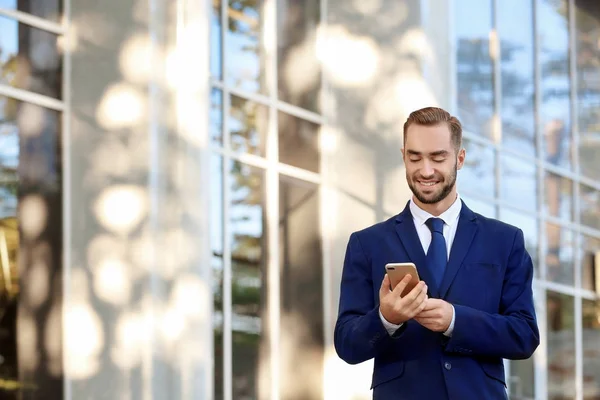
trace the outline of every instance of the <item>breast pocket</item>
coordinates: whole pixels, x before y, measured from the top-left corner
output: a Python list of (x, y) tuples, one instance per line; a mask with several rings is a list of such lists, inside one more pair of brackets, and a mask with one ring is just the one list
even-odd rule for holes
[(452, 294), (458, 303), (491, 312), (496, 312), (500, 302), (503, 279), (503, 275), (501, 266), (495, 263), (481, 262), (473, 262), (464, 264), (459, 277), (455, 280)]

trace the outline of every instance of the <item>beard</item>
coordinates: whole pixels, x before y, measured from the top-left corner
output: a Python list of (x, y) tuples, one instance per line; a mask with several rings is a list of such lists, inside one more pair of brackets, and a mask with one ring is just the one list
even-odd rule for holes
[(435, 204), (445, 199), (450, 193), (456, 184), (457, 172), (457, 164), (456, 162), (453, 171), (447, 176), (439, 176), (437, 177), (442, 187), (435, 192), (427, 195), (418, 190), (415, 183), (420, 179), (415, 178), (410, 180), (407, 174), (407, 179), (408, 185), (415, 197), (423, 204)]

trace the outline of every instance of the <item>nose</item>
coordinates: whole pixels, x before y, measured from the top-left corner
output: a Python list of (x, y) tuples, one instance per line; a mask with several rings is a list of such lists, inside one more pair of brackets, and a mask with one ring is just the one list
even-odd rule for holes
[(434, 169), (432, 163), (428, 160), (424, 160), (423, 166), (421, 172), (421, 173), (423, 176), (424, 177), (430, 177), (434, 175)]

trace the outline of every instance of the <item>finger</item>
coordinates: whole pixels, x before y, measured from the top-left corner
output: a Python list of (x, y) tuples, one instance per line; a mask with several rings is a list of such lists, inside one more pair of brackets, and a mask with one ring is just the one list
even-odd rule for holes
[(419, 311), (418, 316), (420, 318), (434, 318), (436, 317), (436, 313), (435, 310), (424, 310), (420, 312)]
[(442, 302), (438, 299), (433, 298), (429, 298), (427, 301), (427, 303), (424, 310), (433, 310), (441, 307)]
[(417, 300), (422, 293), (423, 293), (423, 289), (426, 285), (425, 286), (425, 282), (421, 281), (402, 299), (405, 300), (405, 305), (409, 305)]
[(380, 289), (379, 294), (380, 292), (380, 298), (384, 296), (390, 292), (390, 280), (388, 274), (385, 274)]
[(398, 296), (399, 297), (406, 287), (412, 278), (411, 274), (406, 274), (404, 278), (399, 282), (393, 290), (394, 295)]
[(420, 318), (414, 318), (414, 320), (424, 327), (430, 329), (432, 326), (433, 325), (431, 320), (424, 319)]
[(437, 326), (439, 321), (435, 319), (427, 318), (415, 318), (420, 325), (421, 323), (421, 325), (429, 328)]
[(427, 296), (426, 291), (421, 291), (416, 299), (408, 306), (412, 315), (418, 315), (424, 308), (426, 304), (425, 304), (427, 300)]

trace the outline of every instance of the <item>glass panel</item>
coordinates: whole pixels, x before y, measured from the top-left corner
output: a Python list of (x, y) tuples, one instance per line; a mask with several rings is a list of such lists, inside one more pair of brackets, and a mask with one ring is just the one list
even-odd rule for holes
[(315, 400), (323, 398), (322, 378), (324, 371), (323, 274), (318, 186), (280, 175), (280, 195), (279, 204), (280, 220), (279, 227), (280, 249), (280, 280), (281, 332), (281, 355), (282, 369), (281, 398), (287, 400), (298, 399)]
[(221, 36), (222, 32), (221, 17), (221, 0), (213, 0), (212, 3), (211, 22), (210, 31), (210, 68), (211, 76), (220, 80), (222, 79), (222, 43)]
[(592, 188), (582, 184), (580, 187), (580, 196), (581, 200), (580, 204), (581, 210), (581, 223), (596, 229), (600, 231), (600, 192)]
[(575, 398), (575, 343), (574, 320), (574, 301), (572, 297), (567, 295), (548, 291), (546, 300), (547, 308), (548, 346), (548, 400), (562, 400)]
[(583, 299), (582, 304), (583, 335), (582, 339), (583, 355), (583, 398), (586, 400), (593, 400), (600, 399), (600, 305), (600, 301), (595, 301)]
[(210, 223), (210, 231), (212, 256), (211, 260), (212, 264), (212, 277), (214, 309), (213, 321), (214, 337), (214, 393), (216, 399), (224, 398), (224, 393), (223, 386), (224, 380), (223, 361), (223, 323), (224, 319), (223, 310), (223, 221), (223, 183), (222, 160), (221, 156), (211, 155), (211, 164), (210, 213), (211, 218)]
[(534, 369), (534, 361), (533, 356), (524, 360), (510, 360), (510, 400), (535, 400)]
[(597, 292), (600, 296), (600, 239), (591, 237), (585, 235), (583, 236), (582, 251), (582, 287), (585, 289)]
[(212, 89), (211, 94), (210, 122), (210, 127), (211, 143), (218, 145), (222, 145), (223, 138), (223, 103), (222, 92), (217, 89)]
[(494, 112), (493, 63), (490, 54), (489, 36), (492, 29), (492, 0), (455, 0), (454, 4), (457, 58), (457, 95), (458, 117), (463, 125), (465, 131), (492, 138), (492, 120)]
[[(62, 14), (62, 8), (63, 0), (0, 0), (0, 9), (17, 10), (45, 19), (56, 22), (60, 22), (60, 18)], [(4, 35), (1, 33), (0, 37)]]
[(279, 161), (286, 164), (318, 173), (320, 169), (319, 133), (320, 129), (319, 125), (312, 123), (279, 111)]
[(320, 0), (301, 1), (297, 0), (281, 0), (277, 2), (278, 44), (278, 93), (279, 99), (292, 104), (318, 113), (320, 112), (319, 93), (321, 86), (321, 67), (316, 53), (317, 31), (320, 20)]
[(14, 20), (0, 16), (0, 83), (56, 98), (61, 98), (62, 56), (57, 49), (57, 35), (21, 24)]
[(544, 203), (545, 211), (548, 215), (562, 219), (571, 220), (573, 213), (573, 183), (571, 180), (549, 172), (545, 172), (544, 185), (545, 190)]
[(503, 154), (501, 156), (501, 189), (500, 198), (508, 203), (512, 206), (534, 210), (537, 210), (537, 190), (536, 167), (533, 161), (526, 161), (516, 157)]
[(540, 83), (539, 93), (540, 97), (540, 112), (542, 135), (542, 154), (547, 162), (567, 168), (571, 168), (571, 145), (570, 134), (571, 124), (570, 101), (569, 55), (568, 8), (568, 0), (540, 0), (539, 5), (537, 31), (539, 43)]
[[(524, 153), (529, 156), (534, 157), (536, 153), (535, 138), (534, 91), (534, 44), (533, 21), (533, 2), (529, 0), (503, 0), (502, 6), (497, 8), (498, 16), (498, 31), (501, 47), (501, 106), (502, 140), (504, 146)], [(514, 9), (518, 9), (519, 13), (514, 13)]]
[(229, 23), (226, 42), (227, 65), (225, 65), (227, 75), (227, 83), (232, 86), (247, 91), (268, 94), (268, 90), (265, 75), (266, 58), (265, 49), (265, 42), (270, 39), (264, 33), (265, 17), (263, 11), (265, 2), (261, 0), (252, 1), (242, 0), (229, 0), (228, 15)]
[(268, 352), (269, 344), (267, 311), (267, 255), (266, 246), (267, 242), (265, 200), (264, 171), (234, 161), (229, 168), (231, 179), (231, 203), (230, 214), (232, 278), (232, 316), (233, 376), (233, 399), (257, 399), (267, 398), (269, 356)]
[[(38, 397), (29, 391), (34, 390), (38, 393), (60, 393), (63, 381), (57, 380), (45, 362), (28, 370), (19, 369), (21, 363), (31, 360), (21, 360), (32, 352), (43, 355), (47, 346), (43, 340), (34, 342), (27, 352), (18, 352), (18, 343), (29, 342), (31, 330), (18, 330), (22, 310), (18, 310), (25, 305), (18, 301), (21, 295), (37, 301), (27, 303), (27, 312), (40, 321), (47, 321), (51, 315), (56, 299), (61, 297), (61, 286), (54, 286), (50, 295), (41, 297), (30, 291), (40, 286), (29, 280), (42, 275), (50, 278), (60, 276), (62, 261), (62, 207), (60, 177), (60, 113), (0, 96), (0, 313), (0, 357), (3, 361), (0, 366), (0, 398), (12, 399)], [(60, 326), (44, 324), (45, 336), (60, 335)], [(33, 228), (25, 231), (19, 229), (19, 220), (39, 221)], [(40, 206), (46, 211), (40, 219)]]
[(462, 193), (466, 193), (493, 198), (495, 194), (496, 179), (495, 178), (495, 152), (492, 147), (476, 143), (465, 139), (463, 142), (466, 150), (466, 155), (465, 162), (462, 169), (458, 171), (457, 184), (458, 190)]
[(19, 130), (15, 120), (18, 105), (17, 101), (0, 96), (0, 263), (2, 267), (0, 273), (0, 356), (3, 361), (0, 371), (0, 397), (17, 398), (16, 395), (9, 397), (9, 393), (14, 393), (14, 389), (10, 389), (11, 385), (19, 384), (18, 379), (16, 316), (18, 304), (19, 283), (18, 259), (20, 241), (19, 226), (17, 218), (18, 194), (19, 136)]
[(233, 150), (237, 152), (242, 152), (264, 157), (266, 156), (266, 146), (268, 115), (269, 111), (267, 107), (236, 96), (231, 96), (231, 102), (229, 126), (231, 137), (231, 145)]
[(597, 1), (585, 0), (574, 0), (577, 10), (575, 14), (577, 67), (577, 93), (579, 128), (580, 135), (579, 146), (579, 153), (581, 173), (596, 180), (600, 180), (600, 168), (595, 160), (600, 156), (600, 71), (600, 50), (598, 46), (600, 42), (600, 5)]
[(547, 280), (568, 285), (574, 285), (574, 233), (569, 229), (549, 223), (546, 223), (546, 252)]
[(505, 208), (500, 208), (500, 220), (517, 227), (523, 230), (525, 242), (525, 247), (532, 259), (533, 264), (536, 271), (536, 276), (538, 276), (538, 267), (539, 263), (538, 260), (539, 234), (538, 220), (530, 215), (522, 213)]

